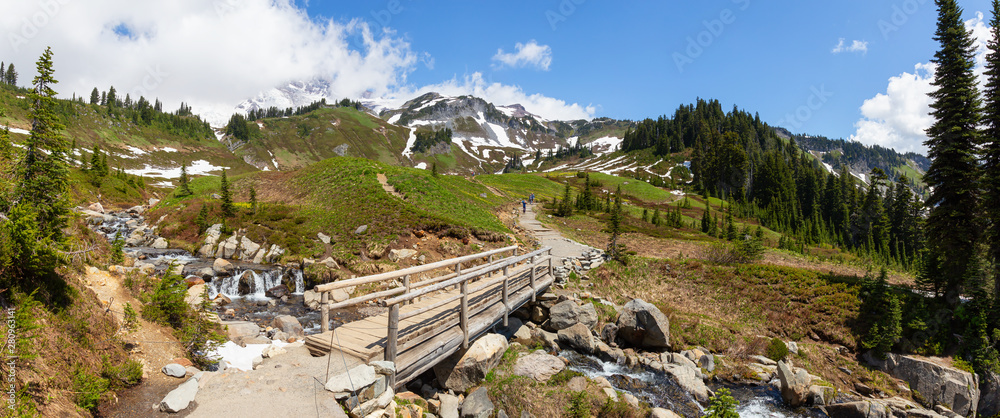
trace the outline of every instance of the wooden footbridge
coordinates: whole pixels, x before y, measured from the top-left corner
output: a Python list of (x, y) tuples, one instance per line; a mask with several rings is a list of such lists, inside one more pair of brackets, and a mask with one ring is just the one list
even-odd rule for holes
[[(325, 355), (335, 349), (369, 362), (380, 358), (396, 363), (397, 372), (393, 387), (400, 387), (461, 348), (468, 348), (470, 342), (497, 324), (507, 325), (509, 314), (546, 290), (553, 282), (551, 247), (518, 256), (517, 245), (390, 272), (324, 284), (315, 288), (321, 295), (321, 333), (306, 338), (306, 346), (314, 356)], [(375, 303), (389, 309), (386, 313), (342, 325), (333, 330), (328, 330), (330, 310), (358, 305), (364, 303)], [(333, 290), (362, 285), (394, 282), (393, 288), (357, 297), (338, 303), (330, 303), (330, 294)], [(448, 273), (420, 281), (412, 280), (419, 274), (428, 275), (435, 271)]]

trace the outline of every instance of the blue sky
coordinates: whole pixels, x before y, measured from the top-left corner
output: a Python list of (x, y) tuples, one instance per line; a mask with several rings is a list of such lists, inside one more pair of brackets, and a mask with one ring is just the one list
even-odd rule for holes
[[(478, 95), (497, 104), (521, 103), (534, 113), (553, 119), (600, 117), (639, 119), (672, 113), (677, 106), (703, 98), (719, 99), (728, 111), (733, 105), (757, 113), (767, 122), (797, 131), (922, 152), (933, 67), (929, 63), (938, 45), (932, 40), (937, 12), (932, 0), (848, 1), (837, 2), (736, 0), (645, 2), (613, 2), (590, 0), (553, 0), (500, 2), (395, 0), (349, 2), (322, 0), (176, 0), (169, 2), (135, 2), (130, 0), (48, 1), (6, 3), (0, 21), (7, 42), (0, 42), (0, 61), (15, 62), (22, 75), (21, 85), (31, 79), (32, 65), (47, 45), (53, 47), (60, 94), (88, 94), (94, 86), (162, 99), (168, 109), (184, 101), (214, 123), (227, 120), (237, 103), (295, 80), (325, 79), (333, 98), (375, 95), (396, 104), (427, 91)], [(987, 0), (962, 0), (967, 25), (985, 40), (987, 28), (976, 12), (989, 12)]]
[[(407, 80), (418, 85), (437, 83), (449, 78), (479, 71), (489, 80), (519, 86), (525, 91), (596, 107), (595, 116), (636, 119), (672, 112), (680, 104), (703, 98), (719, 98), (727, 109), (734, 105), (756, 112), (767, 121), (800, 132), (847, 138), (854, 135), (864, 101), (886, 91), (889, 78), (914, 70), (914, 64), (929, 62), (938, 45), (932, 39), (937, 13), (931, 0), (887, 1), (848, 0), (835, 2), (734, 0), (686, 2), (631, 2), (573, 1), (487, 2), (401, 0), (397, 2), (335, 2), (312, 0), (307, 7), (311, 17), (347, 20), (360, 17), (376, 25), (386, 25), (408, 40), (415, 51), (426, 52), (434, 59), (433, 69), (419, 64)], [(492, 58), (499, 48), (510, 53), (518, 43), (533, 41), (551, 47), (551, 63), (547, 70), (533, 67), (497, 69)], [(989, 1), (961, 1), (967, 19), (974, 19), (976, 11), (988, 12)], [(867, 49), (832, 53), (842, 38), (847, 48), (859, 40)]]

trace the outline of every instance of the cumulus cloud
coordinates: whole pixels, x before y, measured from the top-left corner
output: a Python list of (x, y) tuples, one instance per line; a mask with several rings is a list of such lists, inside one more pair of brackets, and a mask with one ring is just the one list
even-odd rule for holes
[(834, 54), (839, 54), (845, 52), (858, 52), (864, 54), (866, 54), (868, 50), (868, 42), (866, 41), (853, 40), (850, 45), (845, 45), (845, 38), (840, 38), (838, 44), (830, 51)]
[(500, 69), (506, 67), (514, 68), (533, 67), (540, 70), (548, 71), (552, 61), (552, 53), (551, 48), (547, 45), (539, 45), (535, 40), (531, 40), (527, 44), (519, 43), (515, 45), (516, 52), (510, 53), (505, 53), (503, 49), (498, 49), (497, 53), (493, 56), (494, 68)]
[[(927, 149), (923, 143), (927, 140), (926, 131), (935, 121), (930, 115), (932, 99), (928, 95), (934, 91), (933, 82), (936, 65), (932, 63), (917, 63), (913, 73), (905, 72), (889, 79), (886, 92), (864, 101), (860, 109), (862, 117), (855, 125), (856, 131), (850, 139), (866, 144), (890, 147), (902, 152), (916, 152), (926, 154)], [(985, 59), (987, 53), (986, 42), (990, 37), (989, 30), (982, 13), (977, 13), (977, 17), (965, 22), (966, 28), (971, 31), (975, 39), (976, 56), (974, 72), (979, 80), (980, 85), (984, 85)]]
[[(103, 91), (113, 85), (119, 93), (163, 100), (166, 109), (176, 109), (182, 101), (192, 106), (194, 111), (214, 121), (227, 119), (237, 104), (264, 91), (296, 81), (325, 80), (331, 98), (374, 96), (400, 96), (408, 91), (424, 90), (410, 85), (406, 78), (415, 70), (434, 67), (434, 58), (425, 52), (414, 51), (409, 42), (392, 30), (357, 19), (346, 21), (314, 19), (291, 0), (178, 0), (166, 2), (138, 2), (126, 0), (93, 0), (86, 2), (62, 0), (8, 2), (0, 16), (0, 28), (7, 29), (0, 41), (0, 59), (14, 63), (20, 74), (20, 85), (29, 84), (34, 72), (32, 66), (47, 45), (52, 47), (60, 97), (69, 97), (74, 93), (87, 97), (94, 86)], [(542, 96), (524, 94), (518, 87), (472, 81), (448, 81), (441, 85), (464, 86), (470, 92), (479, 91), (499, 97), (522, 98), (541, 112), (552, 110), (552, 114), (586, 114), (582, 107)], [(519, 54), (531, 55), (537, 43), (519, 47)]]

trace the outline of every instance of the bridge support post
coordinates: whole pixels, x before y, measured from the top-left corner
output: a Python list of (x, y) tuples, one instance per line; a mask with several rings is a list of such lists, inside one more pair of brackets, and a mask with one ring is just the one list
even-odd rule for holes
[(508, 300), (509, 291), (508, 290), (508, 283), (509, 279), (508, 272), (508, 267), (504, 267), (503, 270), (502, 297), (502, 302), (504, 307), (503, 326), (507, 328), (509, 318), (510, 310), (510, 306)]
[(530, 264), (530, 268), (529, 285), (531, 288), (531, 301), (535, 303), (537, 297), (535, 288), (536, 284), (536, 272), (535, 257), (532, 257)]
[(321, 333), (329, 332), (329, 292), (322, 292), (320, 304), (321, 304), (321, 320), (320, 329)]
[[(405, 288), (405, 293), (407, 294), (409, 293), (411, 289), (411, 285), (410, 280), (411, 280), (410, 275), (405, 275), (403, 278), (403, 285)], [(407, 301), (406, 304), (410, 304), (414, 301), (410, 300), (412, 301)]]
[(462, 349), (468, 349), (469, 345), (469, 327), (468, 294), (468, 285), (467, 281), (463, 281), (460, 283), (461, 293), (461, 299), (460, 322), (463, 334)]
[[(385, 354), (384, 360), (390, 362), (396, 363), (399, 319), (399, 304), (394, 304), (389, 308), (387, 340), (384, 354)], [(395, 387), (396, 379), (396, 374), (394, 373), (388, 377), (388, 387), (393, 388)]]
[[(492, 255), (490, 255), (488, 259), (488, 263), (491, 264), (494, 262), (494, 256)], [(488, 277), (492, 277), (493, 276), (493, 272), (489, 272), (491, 273), (488, 273)]]
[[(461, 275), (461, 269), (462, 271), (461, 264), (462, 263), (457, 263), (455, 266), (455, 271), (456, 277), (460, 275)], [(457, 288), (460, 286), (456, 285), (455, 289), (459, 289)]]
[(554, 277), (553, 268), (552, 250), (550, 248), (548, 251), (549, 260), (548, 261), (548, 273), (549, 275)]

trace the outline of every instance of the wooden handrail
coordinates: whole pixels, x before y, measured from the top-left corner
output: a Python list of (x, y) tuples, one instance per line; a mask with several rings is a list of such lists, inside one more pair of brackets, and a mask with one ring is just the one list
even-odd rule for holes
[(475, 260), (508, 251), (516, 251), (518, 247), (516, 245), (451, 259), (449, 259), (423, 265), (411, 267), (394, 271), (324, 284), (315, 286), (314, 290), (318, 292), (326, 292), (341, 288), (361, 285), (380, 281), (389, 280), (409, 275), (416, 274)]
[(482, 275), (502, 270), (505, 267), (528, 260), (530, 258), (551, 250), (551, 248), (547, 247), (522, 256), (506, 258), (495, 263), (487, 268), (468, 273), (464, 273), (452, 279), (437, 283), (437, 284), (390, 299), (381, 302), (381, 306), (389, 306), (413, 299), (450, 286), (458, 285), (464, 282)]

